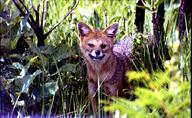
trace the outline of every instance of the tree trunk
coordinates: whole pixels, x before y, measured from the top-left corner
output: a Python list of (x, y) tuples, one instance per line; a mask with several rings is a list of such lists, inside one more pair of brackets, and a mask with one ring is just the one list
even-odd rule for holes
[(139, 0), (137, 4), (136, 11), (136, 15), (135, 24), (137, 28), (137, 31), (143, 33), (143, 28), (145, 17), (145, 9), (144, 9), (138, 6), (143, 6), (142, 0)]
[(160, 53), (163, 58), (164, 56), (164, 59), (169, 60), (170, 60), (170, 56), (168, 48), (165, 41), (164, 32), (164, 26), (163, 28), (164, 20), (165, 11), (164, 8), (164, 1), (163, 3), (159, 5), (157, 14), (156, 18), (156, 22), (158, 25), (158, 35), (159, 35), (158, 37), (160, 41), (160, 47), (162, 47), (160, 51), (162, 52)]

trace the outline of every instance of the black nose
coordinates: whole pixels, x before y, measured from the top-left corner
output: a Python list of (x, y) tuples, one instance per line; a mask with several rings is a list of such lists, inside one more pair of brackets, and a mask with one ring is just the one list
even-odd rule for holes
[(95, 53), (97, 56), (100, 55), (100, 51), (98, 50), (96, 50)]

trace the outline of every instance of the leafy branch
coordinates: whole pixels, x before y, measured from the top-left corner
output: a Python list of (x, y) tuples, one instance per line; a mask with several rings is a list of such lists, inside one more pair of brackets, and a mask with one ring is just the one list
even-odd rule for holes
[[(25, 4), (22, 0), (13, 0), (13, 2), (17, 8), (20, 12), (22, 16), (26, 17), (27, 15), (28, 19), (27, 20), (34, 32), (36, 36), (38, 41), (37, 40), (37, 45), (40, 46), (44, 46), (45, 44), (45, 40), (49, 34), (61, 24), (74, 10), (78, 5), (80, 0), (76, 0), (78, 1), (73, 5), (72, 9), (68, 11), (66, 15), (63, 17), (61, 21), (56, 24), (51, 28), (49, 30), (46, 34), (45, 31), (44, 32), (46, 25), (46, 20), (48, 12), (49, 4), (48, 6), (48, 1), (43, 0), (43, 6), (41, 16), (40, 15), (40, 5), (36, 6), (38, 7), (36, 9), (32, 3), (31, 2), (33, 10), (35, 13), (35, 18), (37, 19), (34, 19), (34, 17), (29, 10)], [(40, 21), (41, 19), (41, 23)]]

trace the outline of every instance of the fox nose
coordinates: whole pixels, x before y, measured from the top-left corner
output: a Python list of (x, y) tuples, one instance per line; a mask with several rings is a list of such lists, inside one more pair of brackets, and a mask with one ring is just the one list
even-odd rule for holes
[(96, 50), (95, 53), (97, 56), (100, 55), (100, 51), (98, 50)]

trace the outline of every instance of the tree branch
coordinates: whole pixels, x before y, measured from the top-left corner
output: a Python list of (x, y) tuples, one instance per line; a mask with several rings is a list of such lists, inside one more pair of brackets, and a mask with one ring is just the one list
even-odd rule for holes
[(48, 9), (49, 5), (48, 7), (48, 1), (46, 1), (46, 7), (44, 19), (43, 27), (47, 26), (46, 25), (46, 19), (48, 15)]
[(30, 18), (32, 23), (34, 24), (35, 21), (33, 17), (29, 11), (26, 6), (23, 2), (24, 1), (20, 0), (19, 1), (23, 6), (27, 12), (28, 13), (30, 13), (29, 18)]
[(17, 0), (13, 0), (13, 2), (19, 11), (20, 11), (21, 15), (25, 16), (25, 13), (19, 5), (18, 1)]
[(32, 3), (32, 7), (35, 13), (36, 19), (36, 23), (39, 25), (37, 26), (41, 26), (39, 24), (39, 9), (40, 5), (37, 6), (37, 10), (33, 4)]
[(68, 17), (77, 6), (78, 5), (80, 0), (78, 0), (74, 6), (72, 8), (63, 18), (63, 19), (50, 29), (45, 35), (47, 36), (58, 26), (67, 18), (67, 15)]
[(43, 7), (41, 19), (41, 27), (43, 27), (43, 24), (45, 12), (45, 0), (43, 0)]
[[(35, 26), (35, 21), (33, 17), (23, 2), (24, 1), (18, 0), (20, 1), (16, 0), (13, 0), (14, 3), (17, 8), (20, 12), (22, 16), (27, 16), (25, 15), (29, 14), (29, 17), (27, 21), (28, 21), (28, 22), (32, 28), (33, 29), (35, 29), (36, 25)], [(25, 13), (21, 6), (20, 7), (19, 2), (22, 4), (27, 13)]]
[[(22, 16), (26, 16), (26, 14), (20, 6), (17, 0), (13, 0), (13, 2), (21, 14)], [(29, 19), (27, 20), (28, 22), (31, 26), (31, 28), (33, 24), (31, 20)]]
[[(32, 7), (35, 13), (36, 18), (34, 21), (34, 18), (27, 7), (22, 0), (12, 0), (19, 11), (20, 11), (21, 15), (25, 17), (28, 16), (27, 19), (27, 20), (34, 32), (36, 36), (38, 41), (37, 40), (37, 45), (40, 46), (44, 46), (45, 44), (45, 40), (50, 33), (66, 19), (72, 12), (77, 6), (78, 5), (80, 0), (77, 0), (77, 1), (73, 6), (71, 10), (64, 16), (62, 20), (55, 25), (46, 33), (44, 33), (44, 28), (46, 25), (46, 18), (48, 14), (47, 12), (48, 10), (48, 1), (43, 0), (43, 4), (42, 15), (41, 17), (40, 15), (40, 9), (39, 11), (40, 6), (38, 4), (37, 9), (33, 6), (33, 5), (32, 3)], [(40, 20), (40, 16), (41, 18)]]

